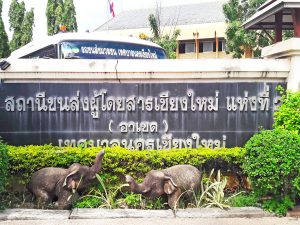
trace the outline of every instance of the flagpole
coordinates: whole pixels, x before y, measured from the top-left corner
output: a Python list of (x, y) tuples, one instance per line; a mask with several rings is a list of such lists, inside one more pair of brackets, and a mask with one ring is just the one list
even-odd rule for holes
[[(106, 21), (107, 29), (107, 35), (109, 31), (108, 23), (110, 14), (110, 10), (109, 13), (106, 9), (107, 14), (106, 12), (107, 16), (107, 23)], [(111, 1), (107, 0), (107, 5), (109, 10), (110, 8), (110, 2)]]
[[(108, 5), (109, 7), (109, 11), (111, 12), (109, 12), (107, 21), (111, 20), (110, 19), (110, 15), (112, 12), (112, 17), (115, 17), (114, 4), (113, 0), (107, 0)], [(107, 24), (107, 33), (109, 31), (108, 22)]]

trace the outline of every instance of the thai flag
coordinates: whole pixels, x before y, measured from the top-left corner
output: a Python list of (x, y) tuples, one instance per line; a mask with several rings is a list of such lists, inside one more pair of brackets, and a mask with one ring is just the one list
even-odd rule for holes
[(111, 0), (111, 2), (108, 0), (110, 10), (110, 14), (111, 13), (113, 17), (115, 17), (114, 6), (114, 4)]

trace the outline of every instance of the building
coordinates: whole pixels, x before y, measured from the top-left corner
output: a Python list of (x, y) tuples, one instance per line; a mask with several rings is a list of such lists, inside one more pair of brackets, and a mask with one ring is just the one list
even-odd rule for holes
[(150, 14), (159, 15), (160, 19), (160, 25), (161, 29), (164, 34), (169, 34), (175, 29), (179, 29), (181, 33), (178, 38), (177, 57), (182, 59), (189, 58), (231, 58), (231, 55), (227, 55), (225, 52), (226, 45), (225, 38), (226, 23), (222, 7), (225, 1), (211, 1), (195, 4), (183, 5), (160, 8), (131, 10), (122, 12), (118, 15), (96, 29), (95, 32), (102, 32), (112, 34), (132, 36), (137, 37), (141, 34), (145, 34), (148, 37), (152, 35), (148, 19)]

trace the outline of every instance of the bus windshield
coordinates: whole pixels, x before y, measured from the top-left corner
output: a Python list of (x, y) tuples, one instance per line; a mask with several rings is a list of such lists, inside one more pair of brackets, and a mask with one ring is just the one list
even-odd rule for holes
[(103, 41), (64, 41), (60, 43), (60, 58), (69, 58), (92, 59), (165, 59), (166, 57), (165, 51), (161, 48), (157, 47), (138, 44), (128, 43), (123, 42)]

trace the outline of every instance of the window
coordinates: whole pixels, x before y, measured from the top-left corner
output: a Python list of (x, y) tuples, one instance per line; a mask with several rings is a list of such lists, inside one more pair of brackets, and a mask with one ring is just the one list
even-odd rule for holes
[[(216, 52), (216, 41), (212, 40), (210, 41), (206, 41), (200, 40), (200, 45), (199, 52)], [(218, 43), (218, 52), (226, 51), (225, 50), (225, 40), (219, 40)]]
[(200, 39), (200, 45), (199, 52), (213, 52), (214, 47), (213, 45), (213, 41), (201, 41)]
[[(202, 40), (199, 40), (199, 51), (200, 53), (207, 52), (216, 52), (216, 41), (213, 39), (206, 39)], [(179, 47), (179, 52), (180, 54), (189, 53), (194, 53), (195, 51), (195, 43), (190, 41), (191, 42), (180, 42)], [(218, 43), (218, 52), (226, 51), (225, 50), (225, 40), (219, 40)]]
[(180, 54), (189, 53), (194, 53), (195, 51), (195, 43), (190, 41), (191, 42), (181, 42), (179, 45), (179, 52)]
[(53, 58), (53, 59), (57, 58), (57, 54), (56, 45), (52, 45), (48, 46), (39, 50), (22, 57), (20, 58)]
[(195, 44), (193, 43), (186, 43), (185, 46), (185, 52), (188, 53), (194, 53), (195, 51)]
[(224, 39), (223, 43), (223, 47), (222, 45), (223, 49), (224, 53), (226, 50), (226, 41)]
[(83, 59), (165, 59), (166, 57), (165, 51), (161, 48), (139, 44), (122, 42), (104, 41), (87, 41), (85, 40), (75, 41), (69, 40), (71, 41), (64, 41), (60, 43), (60, 57), (63, 58), (74, 59), (78, 58)]
[(179, 54), (184, 54), (185, 52), (185, 43), (180, 43), (179, 46)]
[(211, 41), (207, 42), (203, 42), (203, 52), (212, 52), (213, 50), (213, 42)]
[[(218, 52), (224, 51), (223, 50), (223, 41), (218, 41)], [(213, 45), (213, 52), (216, 52), (216, 42), (214, 42)]]

